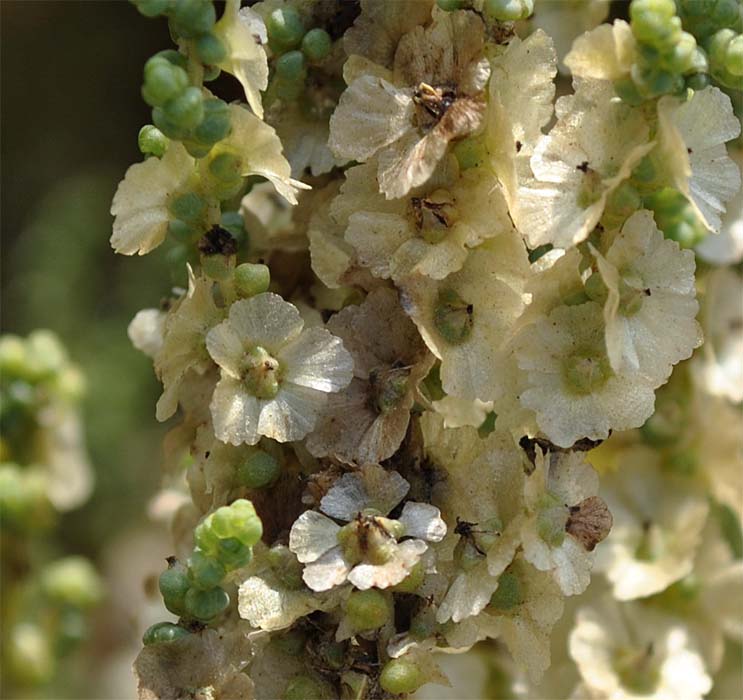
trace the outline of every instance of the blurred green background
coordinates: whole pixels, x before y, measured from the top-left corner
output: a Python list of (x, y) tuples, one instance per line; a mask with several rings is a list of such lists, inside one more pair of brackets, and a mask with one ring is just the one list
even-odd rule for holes
[[(92, 641), (97, 652), (53, 689), (54, 697), (133, 697), (127, 673), (146, 615), (135, 609), (148, 566), (159, 567), (167, 545), (163, 527), (148, 523), (146, 508), (160, 481), (160, 443), (166, 428), (155, 423), (154, 406), (160, 390), (148, 359), (131, 347), (125, 328), (138, 309), (157, 305), (171, 284), (162, 249), (149, 256), (135, 259), (114, 255), (108, 243), (111, 228), (110, 203), (117, 184), (130, 164), (141, 159), (137, 146), (137, 131), (150, 118), (139, 94), (142, 65), (150, 55), (170, 45), (166, 23), (144, 19), (129, 2), (50, 2), (0, 0), (2, 117), (0, 233), (2, 237), (2, 331), (25, 335), (35, 327), (55, 330), (86, 375), (88, 386), (84, 417), (89, 451), (96, 475), (95, 490), (87, 505), (61, 518), (57, 554), (78, 553), (91, 557), (110, 582), (109, 602), (100, 613)], [(119, 654), (122, 672), (105, 670)], [(130, 575), (119, 565), (127, 557)]]

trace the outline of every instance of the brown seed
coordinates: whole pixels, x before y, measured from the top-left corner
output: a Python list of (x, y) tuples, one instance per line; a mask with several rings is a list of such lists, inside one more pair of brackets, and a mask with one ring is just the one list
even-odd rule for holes
[(578, 540), (587, 551), (593, 551), (596, 545), (608, 535), (613, 523), (613, 518), (605, 502), (599, 496), (591, 496), (575, 506), (569, 508), (570, 513), (565, 526), (566, 532)]

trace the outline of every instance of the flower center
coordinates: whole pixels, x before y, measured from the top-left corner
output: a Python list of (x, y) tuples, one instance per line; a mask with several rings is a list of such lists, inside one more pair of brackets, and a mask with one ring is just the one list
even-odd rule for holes
[(623, 686), (638, 695), (651, 695), (655, 690), (659, 680), (659, 671), (654, 656), (654, 649), (651, 641), (642, 651), (635, 648), (622, 648), (617, 651), (614, 658), (614, 668)]
[(439, 292), (436, 306), (434, 310), (434, 325), (441, 336), (451, 344), (459, 344), (468, 338), (472, 331), (474, 306), (462, 299), (453, 289), (444, 289)]
[(563, 374), (568, 386), (574, 393), (582, 395), (589, 394), (604, 385), (612, 373), (607, 357), (604, 353), (592, 351), (578, 351), (566, 359), (563, 366)]
[(438, 190), (425, 198), (415, 197), (411, 198), (411, 202), (415, 224), (419, 236), (429, 243), (434, 244), (438, 243), (445, 239), (448, 232), (457, 219), (457, 211), (454, 205), (454, 200), (450, 193), (445, 190)]
[(417, 125), (427, 131), (436, 125), (456, 100), (456, 93), (452, 86), (446, 86), (434, 87), (422, 81), (413, 93), (413, 100), (416, 106)]
[(372, 408), (382, 414), (390, 413), (400, 402), (408, 391), (408, 368), (395, 368), (383, 369), (379, 368), (371, 371), (369, 375), (369, 379)]
[(601, 175), (597, 172), (589, 167), (587, 162), (575, 167), (583, 172), (581, 186), (578, 192), (577, 201), (578, 206), (584, 209), (590, 206), (600, 199), (604, 189)]
[(394, 556), (397, 545), (397, 539), (404, 535), (404, 527), (400, 522), (382, 516), (371, 511), (364, 511), (340, 530), (337, 537), (339, 543), (343, 549), (345, 558), (354, 563), (364, 561), (377, 565), (385, 564)]
[(498, 610), (509, 610), (521, 604), (523, 601), (521, 586), (518, 576), (512, 572), (506, 571), (498, 578), (498, 587), (491, 597), (489, 606)]
[(258, 399), (270, 399), (275, 397), (279, 391), (280, 379), (280, 364), (266, 349), (260, 346), (255, 346), (246, 353), (244, 361), (244, 371), (243, 380), (248, 391)]
[(540, 538), (547, 544), (552, 547), (558, 547), (563, 543), (566, 532), (565, 528), (569, 515), (569, 509), (562, 504), (553, 494), (547, 492), (542, 496), (538, 505), (537, 526), (537, 531)]
[(619, 280), (620, 309), (623, 315), (627, 317), (635, 315), (640, 309), (646, 297), (651, 295), (650, 289), (644, 287), (641, 280), (637, 279), (635, 275), (623, 275)]

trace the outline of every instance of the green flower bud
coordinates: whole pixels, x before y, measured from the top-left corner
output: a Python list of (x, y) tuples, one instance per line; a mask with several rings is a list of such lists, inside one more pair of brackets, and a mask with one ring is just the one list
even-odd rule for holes
[(367, 590), (357, 590), (352, 592), (346, 602), (345, 610), (351, 624), (356, 630), (361, 631), (377, 629), (387, 623), (391, 616), (390, 605), (387, 595), (374, 588)]
[(203, 590), (213, 589), (219, 585), (226, 575), (226, 570), (222, 563), (217, 559), (208, 556), (198, 548), (195, 548), (192, 553), (187, 562), (188, 566), (189, 579), (195, 587)]
[(206, 144), (191, 138), (184, 137), (181, 140), (188, 153), (194, 158), (199, 159), (203, 158), (209, 154), (212, 148), (212, 144)]
[(190, 632), (184, 628), (176, 624), (169, 622), (160, 622), (151, 626), (145, 631), (142, 641), (145, 646), (156, 644), (171, 642), (189, 636)]
[(283, 695), (283, 700), (321, 700), (325, 697), (323, 685), (308, 675), (301, 674), (293, 677), (287, 685)]
[(306, 69), (304, 56), (301, 51), (296, 50), (285, 53), (276, 60), (276, 75), (280, 80), (292, 83), (297, 82), (302, 82), (306, 77)]
[(594, 272), (587, 280), (584, 286), (585, 292), (589, 299), (597, 302), (603, 305), (608, 295), (608, 290), (601, 276), (598, 272)]
[(705, 73), (694, 73), (687, 78), (685, 83), (686, 87), (695, 91), (702, 90), (710, 85), (710, 76)]
[(181, 243), (190, 243), (198, 235), (199, 231), (180, 219), (176, 219), (169, 222), (168, 230), (171, 236), (177, 241)]
[(739, 77), (743, 76), (743, 35), (739, 34), (730, 41), (725, 52), (725, 66), (730, 73)]
[(216, 99), (208, 99), (204, 101), (204, 107), (203, 118), (193, 132), (194, 138), (204, 144), (213, 144), (224, 139), (230, 134), (231, 130), (229, 107), (223, 100)]
[(103, 587), (100, 577), (89, 560), (79, 556), (70, 556), (55, 562), (46, 567), (42, 574), (42, 588), (49, 597), (63, 604), (81, 608), (91, 607), (99, 603), (103, 595)]
[(321, 28), (314, 28), (307, 33), (302, 40), (301, 45), (301, 50), (308, 59), (313, 62), (319, 62), (326, 58), (330, 53), (332, 49), (332, 40), (328, 32)]
[(271, 48), (275, 48), (279, 53), (297, 47), (300, 43), (305, 33), (304, 27), (298, 12), (292, 6), (286, 6), (273, 10), (270, 14), (266, 23), (267, 31)]
[(181, 68), (174, 65), (163, 56), (154, 56), (146, 62), (144, 69), (144, 83), (142, 89), (142, 95), (145, 101), (152, 106), (162, 106), (182, 94), (188, 88), (188, 74)]
[(222, 213), (220, 221), (220, 226), (231, 234), (240, 245), (245, 240), (246, 234), (244, 227), (244, 222), (242, 217), (238, 211), (228, 211)]
[(179, 67), (186, 71), (188, 67), (188, 61), (186, 56), (178, 51), (173, 49), (166, 49), (168, 50), (163, 50), (154, 55), (157, 57), (165, 59), (175, 66)]
[(236, 538), (225, 538), (219, 540), (218, 549), (218, 557), (220, 561), (228, 571), (243, 567), (251, 562), (253, 554), (251, 546), (246, 545)]
[(210, 66), (204, 66), (203, 82), (210, 82), (217, 79), (221, 73), (221, 69), (217, 66), (212, 65)]
[(176, 97), (168, 101), (163, 107), (166, 117), (183, 129), (188, 130), (193, 129), (202, 122), (205, 114), (204, 101), (200, 89), (196, 87), (189, 87)]
[(229, 606), (230, 600), (229, 596), (224, 589), (220, 587), (216, 587), (209, 590), (202, 590), (195, 588), (191, 588), (186, 595), (185, 600), (185, 609), (188, 614), (198, 620), (207, 621), (212, 620), (222, 613)]
[(436, 306), (434, 310), (434, 325), (441, 336), (451, 344), (458, 344), (465, 341), (471, 333), (473, 322), (473, 316), (474, 310), (473, 305), (466, 302), (452, 289), (444, 289), (439, 292)]
[(405, 579), (391, 589), (392, 591), (402, 593), (415, 593), (422, 584), (425, 578), (425, 571), (422, 562), (418, 562), (411, 570)]
[(194, 223), (202, 218), (206, 212), (207, 204), (204, 199), (194, 192), (188, 192), (172, 199), (169, 205), (169, 212), (176, 218), (188, 223)]
[(393, 659), (386, 663), (380, 675), (379, 681), (381, 688), (390, 693), (397, 695), (413, 692), (426, 682), (423, 672), (420, 669), (415, 663), (402, 657), (403, 658)]
[(486, 14), (500, 21), (515, 21), (528, 18), (534, 11), (534, 0), (484, 0), (483, 9)]
[(519, 605), (523, 602), (521, 587), (518, 577), (512, 572), (506, 571), (498, 578), (498, 587), (491, 597), (489, 604), (492, 608), (499, 610), (509, 610)]
[(169, 559), (169, 568), (162, 572), (158, 580), (159, 589), (166, 607), (169, 611), (176, 615), (182, 615), (185, 610), (184, 603), (186, 594), (191, 587), (191, 581), (185, 566), (174, 559)]
[(642, 103), (644, 99), (633, 79), (628, 77), (626, 78), (620, 79), (614, 82), (614, 88), (616, 93), (622, 101), (632, 106), (636, 106)]
[(270, 283), (270, 270), (266, 265), (249, 263), (243, 263), (235, 268), (235, 287), (238, 295), (245, 298), (268, 291)]
[(240, 483), (245, 486), (252, 489), (258, 489), (269, 485), (277, 479), (281, 470), (278, 461), (271, 455), (261, 450), (257, 450), (244, 462), (238, 466), (237, 473), (237, 477)]
[(158, 157), (162, 157), (166, 152), (169, 142), (166, 136), (158, 129), (154, 125), (146, 124), (140, 130), (138, 136), (138, 147), (143, 155), (152, 155)]
[(213, 532), (220, 538), (235, 537), (248, 546), (254, 546), (262, 536), (262, 525), (251, 502), (245, 499), (238, 499), (230, 505), (221, 507), (210, 516)]
[(165, 13), (169, 5), (169, 0), (132, 0), (138, 11), (145, 17), (152, 18)]
[(152, 111), (152, 119), (155, 126), (164, 134), (171, 139), (181, 140), (185, 138), (187, 130), (177, 123), (167, 115), (163, 108), (159, 107), (155, 107)]
[(197, 39), (195, 44), (196, 52), (201, 62), (207, 65), (213, 65), (221, 63), (227, 57), (227, 49), (219, 38), (210, 32), (201, 36)]
[(216, 22), (216, 13), (211, 0), (175, 0), (171, 13), (171, 20), (173, 28), (177, 34), (186, 38), (194, 38), (200, 35), (208, 33)]
[(218, 154), (211, 159), (208, 166), (210, 174), (219, 180), (225, 182), (233, 182), (237, 179), (241, 178), (242, 159), (235, 153), (225, 151)]

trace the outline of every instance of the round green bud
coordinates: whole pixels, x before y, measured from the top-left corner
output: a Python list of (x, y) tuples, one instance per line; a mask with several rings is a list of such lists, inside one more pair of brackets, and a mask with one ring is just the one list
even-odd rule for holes
[(197, 588), (191, 588), (186, 595), (185, 600), (185, 608), (187, 613), (198, 620), (207, 621), (213, 620), (229, 606), (230, 600), (229, 596), (225, 590), (220, 587), (215, 587), (208, 590), (201, 590)]
[(608, 290), (601, 276), (598, 272), (593, 272), (584, 285), (585, 293), (590, 300), (603, 304), (605, 302), (608, 295)]
[[(252, 489), (258, 489), (268, 486), (277, 479), (281, 471), (278, 461), (271, 455), (259, 449), (237, 468), (237, 477), (240, 484)], [(268, 267), (261, 265), (253, 265), (246, 263), (236, 269), (235, 274), (236, 285), (237, 287), (238, 271), (246, 266), (265, 268), (265, 287), (260, 291), (265, 291), (268, 287)], [(244, 294), (244, 296), (252, 296), (252, 294)]]
[(251, 502), (246, 499), (238, 499), (230, 505), (221, 507), (210, 516), (212, 529), (218, 538), (235, 537), (248, 546), (254, 546), (262, 536), (262, 525)]
[(199, 548), (195, 548), (187, 562), (189, 578), (195, 587), (204, 590), (212, 589), (218, 586), (224, 578), (226, 574), (226, 569), (220, 561), (205, 554)]
[(138, 147), (143, 155), (152, 155), (158, 157), (162, 157), (166, 152), (169, 142), (168, 138), (158, 129), (154, 125), (146, 124), (140, 130), (138, 136)]
[(719, 30), (707, 41), (706, 46), (710, 62), (719, 65), (724, 65), (728, 47), (737, 34), (731, 29), (725, 28)]
[(377, 629), (385, 624), (390, 618), (390, 605), (386, 595), (377, 589), (370, 589), (362, 591), (353, 591), (346, 602), (346, 613), (350, 622), (355, 629), (360, 631)]
[(134, 3), (138, 11), (145, 17), (152, 18), (165, 13), (169, 5), (169, 0), (134, 0)]
[(183, 615), (185, 595), (191, 587), (191, 582), (186, 569), (182, 564), (172, 559), (167, 570), (162, 572), (158, 580), (158, 586), (166, 607), (169, 611), (177, 615)]
[(182, 138), (182, 144), (193, 158), (199, 159), (203, 158), (209, 154), (212, 148), (212, 144), (206, 144), (190, 138)]
[(271, 567), (279, 578), (291, 589), (298, 589), (304, 587), (302, 576), (303, 568), (295, 556), (286, 545), (275, 544), (268, 550), (268, 560)]
[(213, 144), (226, 138), (230, 133), (231, 129), (229, 105), (220, 99), (215, 98), (204, 100), (204, 107), (203, 118), (193, 132), (194, 138), (205, 144)]
[(283, 700), (322, 700), (324, 696), (322, 684), (318, 682), (308, 675), (301, 674), (293, 677), (287, 685), (282, 696)]
[(176, 219), (169, 222), (168, 230), (171, 236), (180, 243), (190, 243), (195, 238), (198, 233), (197, 229), (193, 228), (185, 222), (179, 219)]
[(528, 18), (534, 11), (534, 0), (484, 0), (483, 9), (486, 14), (500, 21), (515, 21)]
[(189, 87), (176, 97), (168, 101), (163, 107), (165, 115), (176, 124), (183, 129), (188, 130), (195, 129), (202, 121), (205, 114), (204, 101), (200, 89), (196, 87)]
[(280, 52), (295, 48), (299, 45), (305, 33), (305, 30), (299, 13), (293, 8), (288, 6), (273, 10), (270, 14), (266, 23), (267, 31), (271, 47), (276, 49)]
[(185, 72), (188, 67), (188, 61), (186, 56), (178, 51), (173, 49), (166, 49), (155, 54), (156, 57), (163, 58), (169, 61), (172, 65), (182, 68)]
[(729, 27), (734, 28), (740, 26), (740, 4), (738, 0), (718, 0), (713, 6), (711, 17), (712, 21), (719, 27)]
[(230, 152), (222, 152), (211, 159), (209, 163), (209, 173), (222, 182), (231, 182), (241, 178), (242, 160), (238, 155)]
[(221, 63), (227, 57), (227, 49), (219, 38), (210, 32), (199, 37), (196, 41), (195, 45), (197, 54), (202, 63), (209, 65), (213, 65)]
[(332, 49), (332, 40), (328, 32), (321, 28), (314, 28), (307, 32), (301, 43), (301, 49), (304, 54), (310, 61), (317, 62), (321, 61), (329, 55)]
[(275, 66), (277, 76), (280, 80), (288, 82), (299, 82), (304, 81), (306, 74), (306, 70), (304, 54), (300, 51), (294, 50), (284, 54), (277, 59)]
[(184, 628), (176, 624), (169, 622), (160, 622), (151, 626), (145, 631), (142, 641), (145, 646), (156, 644), (171, 642), (189, 636), (190, 632)]
[(739, 77), (743, 76), (743, 35), (739, 34), (729, 42), (725, 54), (725, 68), (732, 74)]
[(154, 56), (146, 62), (144, 69), (144, 83), (142, 89), (142, 95), (146, 102), (152, 106), (162, 106), (182, 93), (188, 86), (188, 75), (183, 69), (173, 64), (162, 56)]
[(622, 101), (632, 106), (636, 106), (642, 103), (644, 99), (639, 90), (637, 85), (633, 79), (628, 77), (614, 81), (614, 88), (617, 95)]
[(205, 200), (197, 194), (193, 192), (188, 192), (172, 199), (169, 205), (169, 212), (176, 218), (189, 223), (194, 223), (203, 217), (207, 208), (207, 204)]
[(222, 213), (220, 221), (220, 226), (226, 230), (237, 240), (238, 244), (242, 244), (247, 236), (244, 227), (244, 222), (242, 217), (238, 211), (228, 211)]
[(686, 78), (685, 84), (687, 88), (697, 91), (702, 90), (710, 85), (710, 76), (705, 73), (695, 73)]
[(386, 663), (380, 675), (379, 682), (381, 687), (386, 691), (395, 695), (408, 693), (412, 693), (425, 683), (426, 680), (423, 673), (416, 664), (402, 657), (403, 658), (393, 659)]
[(70, 556), (55, 562), (48, 566), (42, 574), (42, 588), (49, 597), (63, 604), (81, 608), (87, 608), (96, 605), (103, 596), (103, 586), (99, 576), (90, 561), (81, 556)]
[(219, 539), (218, 552), (218, 557), (220, 561), (228, 571), (243, 567), (251, 562), (253, 554), (252, 547), (245, 544), (236, 538)]
[[(239, 296), (245, 298), (259, 294), (268, 290), (270, 282), (270, 272), (268, 266), (261, 264), (244, 263), (236, 267), (234, 278), (236, 290)], [(250, 487), (248, 483), (244, 484)]]
[(169, 138), (180, 140), (184, 138), (188, 131), (171, 119), (166, 113), (164, 109), (158, 106), (153, 108), (152, 113), (152, 119), (155, 126), (164, 134)]
[(208, 33), (216, 22), (216, 13), (211, 0), (175, 0), (171, 13), (171, 19), (174, 30), (181, 36), (188, 38), (194, 38), (200, 35)]
[(692, 34), (682, 31), (679, 39), (668, 54), (664, 55), (663, 62), (667, 69), (674, 73), (684, 73), (692, 67), (697, 46), (695, 38)]
[(212, 65), (204, 67), (203, 82), (210, 82), (217, 79), (221, 74), (221, 69), (217, 66)]
[(437, 4), (439, 8), (447, 12), (455, 11), (461, 9), (463, 5), (463, 0), (436, 0), (436, 4)]

